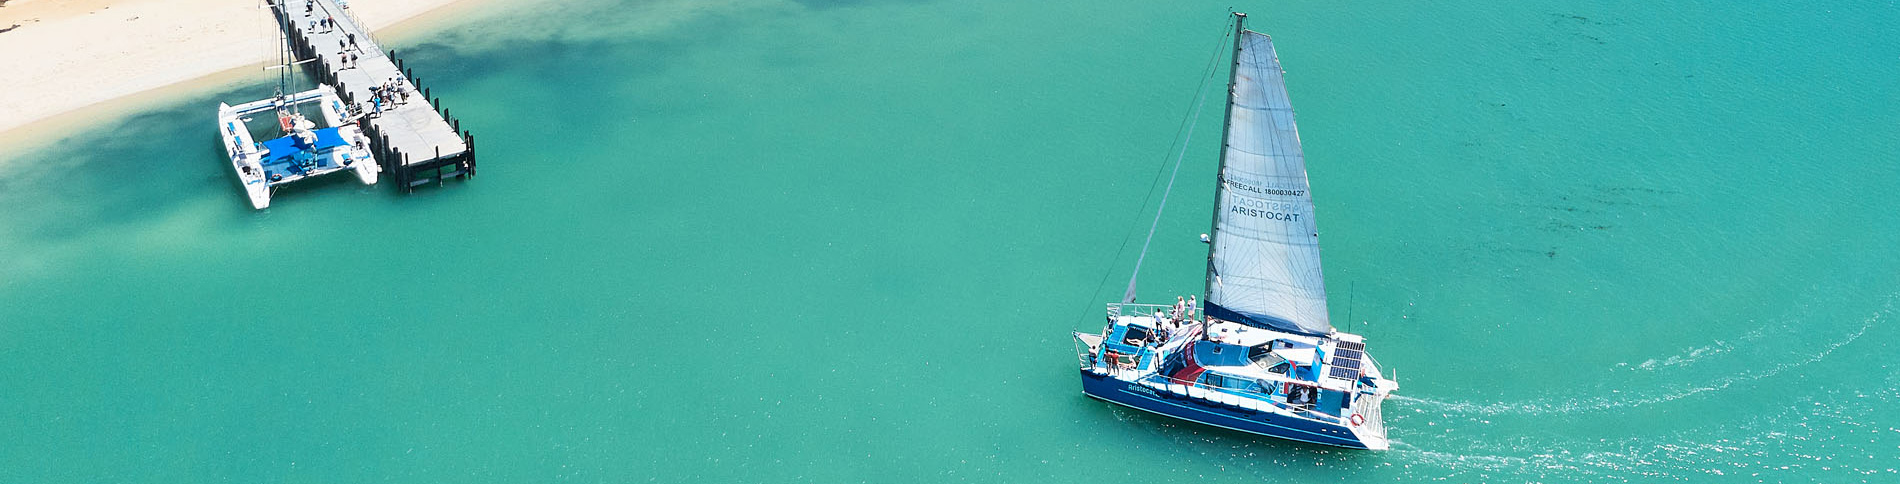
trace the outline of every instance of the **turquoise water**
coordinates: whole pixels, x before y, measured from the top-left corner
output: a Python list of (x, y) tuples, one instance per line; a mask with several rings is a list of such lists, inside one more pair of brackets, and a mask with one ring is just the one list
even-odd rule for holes
[[(1254, 438), (1117, 409), (1081, 396), (1066, 330), (1094, 328), (1135, 258), (1118, 247), (1148, 224), (1142, 205), (1222, 29), (1226, 7), (1152, 2), (853, 1), (797, 3), (739, 0), (717, 3), (581, 1), (472, 19), (390, 40), (479, 139), (482, 177), (405, 196), (343, 178), (279, 192), (270, 211), (250, 211), (209, 131), (215, 104), (267, 95), (264, 83), (112, 120), (45, 148), (0, 155), (0, 436), (0, 481), (13, 482), (843, 482), (1391, 482), (1893, 482), (1900, 479), (1899, 252), (1900, 9), (1889, 2), (1733, 4), (1680, 2), (1329, 3), (1236, 5), (1276, 39), (1299, 114), (1320, 216), (1335, 321), (1371, 337), (1371, 350), (1405, 385), (1386, 409), (1394, 451), (1350, 452)], [(1158, 301), (1199, 289), (1219, 110), (1209, 109), (1143, 272), (1143, 295)]]

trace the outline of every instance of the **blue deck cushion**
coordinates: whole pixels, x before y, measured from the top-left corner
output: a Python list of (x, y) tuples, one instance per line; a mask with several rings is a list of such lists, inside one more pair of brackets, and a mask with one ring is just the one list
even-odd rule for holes
[(338, 128), (325, 128), (313, 131), (316, 136), (316, 143), (312, 145), (304, 145), (294, 136), (285, 136), (265, 141), (261, 144), (268, 150), (267, 158), (261, 163), (268, 164), (283, 163), (300, 151), (307, 149), (320, 152), (332, 148), (349, 144), (341, 135)]
[(324, 150), (340, 146), (344, 146), (349, 144), (341, 135), (338, 128), (326, 128), (313, 131), (317, 137), (315, 149), (320, 150)]
[(299, 149), (297, 138), (293, 136), (286, 136), (264, 141), (260, 143), (267, 153), (261, 164), (273, 164), (282, 163), (290, 159)]

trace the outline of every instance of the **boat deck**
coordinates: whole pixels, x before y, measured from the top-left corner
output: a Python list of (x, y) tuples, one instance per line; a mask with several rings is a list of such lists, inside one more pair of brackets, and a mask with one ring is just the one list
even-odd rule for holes
[[(354, 171), (365, 185), (377, 183), (379, 170), (361, 128), (343, 117), (344, 104), (330, 86), (320, 86), (313, 90), (232, 106), (220, 103), (218, 123), (224, 147), (241, 184), (256, 209), (269, 208), (272, 188), (339, 171)], [(260, 142), (253, 137), (251, 122), (260, 117), (276, 121), (270, 132), (280, 135)], [(312, 118), (322, 121), (320, 127)]]

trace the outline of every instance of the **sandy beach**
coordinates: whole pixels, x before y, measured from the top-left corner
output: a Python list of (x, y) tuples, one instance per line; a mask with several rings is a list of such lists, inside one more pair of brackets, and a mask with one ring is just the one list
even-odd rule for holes
[[(105, 102), (209, 76), (238, 77), (248, 68), (275, 61), (280, 41), (277, 25), (262, 2), (249, 0), (0, 0), (0, 66), (0, 129), (0, 135)], [(357, 0), (349, 8), (372, 29), (381, 29), (450, 5), (480, 0)]]

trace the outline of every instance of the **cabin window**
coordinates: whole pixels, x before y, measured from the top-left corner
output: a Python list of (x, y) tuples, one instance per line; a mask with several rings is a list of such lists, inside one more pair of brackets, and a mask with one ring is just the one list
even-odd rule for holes
[(1286, 400), (1290, 404), (1309, 408), (1317, 402), (1319, 390), (1316, 388), (1303, 385), (1291, 385), (1287, 392)]
[(1203, 386), (1264, 393), (1260, 385), (1256, 381), (1252, 380), (1229, 376), (1211, 372), (1206, 372), (1202, 374), (1201, 382)]
[(1223, 376), (1212, 372), (1203, 372), (1201, 379), (1201, 383), (1210, 387), (1223, 387), (1227, 379)]

